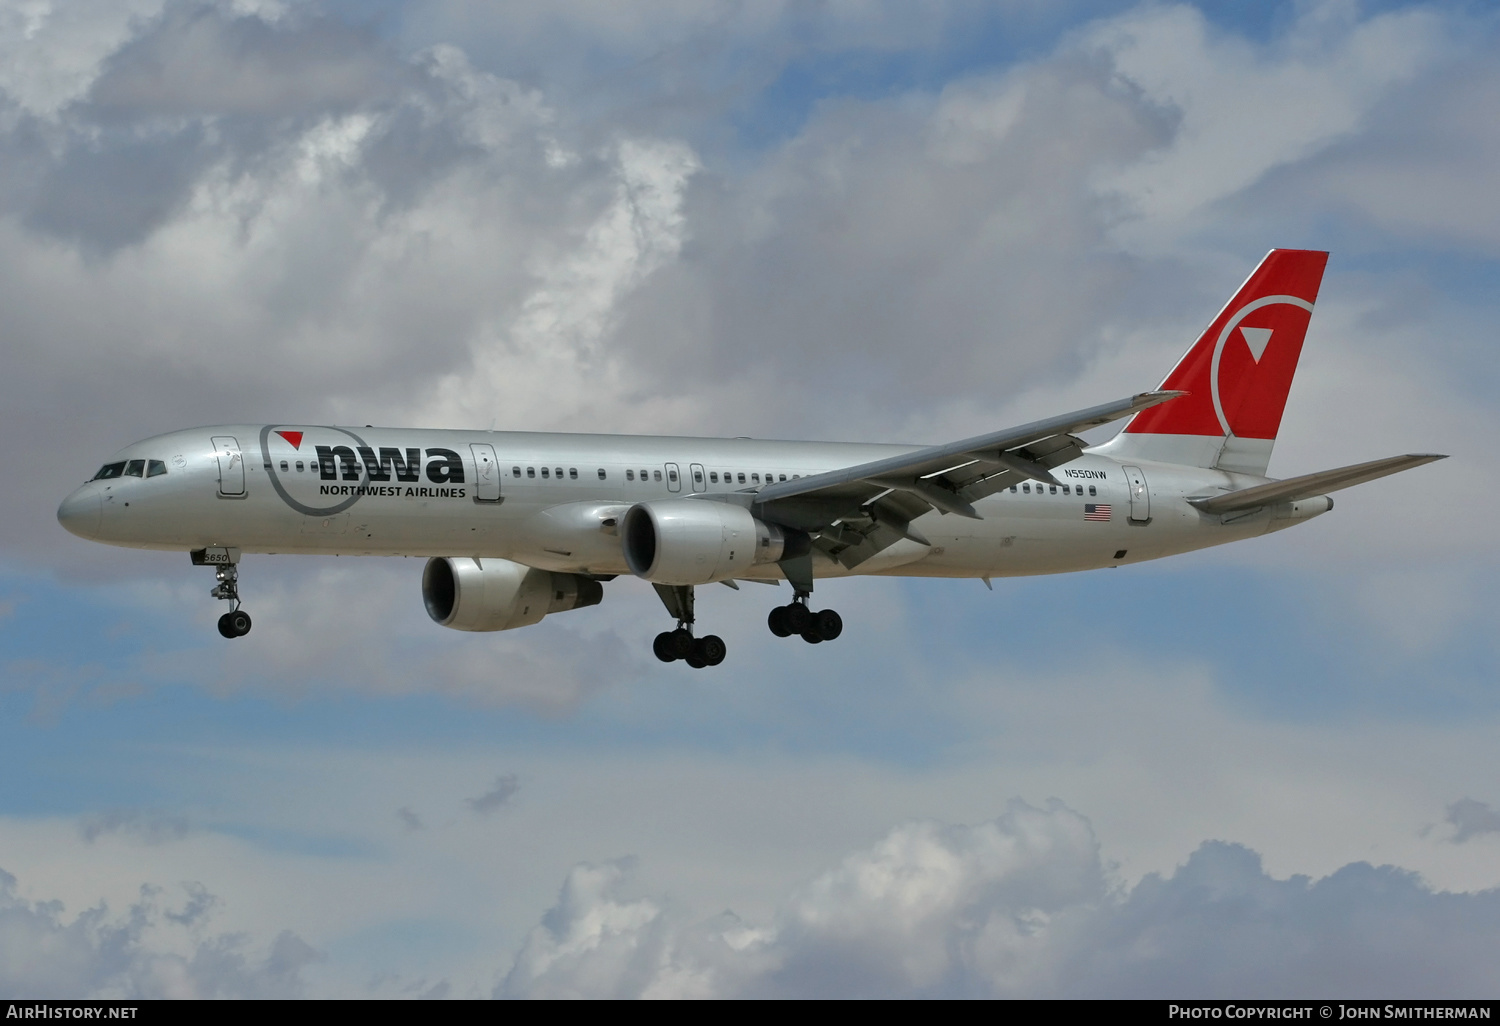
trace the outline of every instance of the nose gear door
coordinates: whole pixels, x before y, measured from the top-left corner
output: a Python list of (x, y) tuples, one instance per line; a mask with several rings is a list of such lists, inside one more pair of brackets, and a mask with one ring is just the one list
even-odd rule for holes
[(474, 499), (479, 502), (499, 502), (501, 498), (500, 491), (500, 477), (498, 464), (493, 447), (489, 444), (475, 443), (470, 446), (476, 468), (476, 483)]
[(215, 447), (219, 473), (219, 495), (226, 497), (243, 497), (246, 493), (243, 457), (237, 439), (231, 436), (213, 436), (212, 441)]

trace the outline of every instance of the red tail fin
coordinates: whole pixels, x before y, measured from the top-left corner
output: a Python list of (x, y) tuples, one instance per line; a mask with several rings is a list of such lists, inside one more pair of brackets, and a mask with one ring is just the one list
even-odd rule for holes
[[(1328, 256), (1320, 251), (1272, 250), (1164, 381), (1160, 388), (1185, 391), (1190, 394), (1137, 414), (1109, 447), (1146, 459), (1156, 458), (1263, 474), (1278, 430)], [(1153, 445), (1148, 436), (1177, 436), (1179, 442)], [(1207, 443), (1210, 438), (1224, 440), (1217, 447)]]

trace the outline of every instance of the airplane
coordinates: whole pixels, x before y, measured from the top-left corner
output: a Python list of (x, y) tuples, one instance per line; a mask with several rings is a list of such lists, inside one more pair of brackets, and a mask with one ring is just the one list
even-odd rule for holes
[[(344, 427), (294, 424), (223, 425), (161, 434), (121, 449), (58, 507), (61, 526), (84, 539), (137, 548), (188, 551), (192, 563), (216, 569), (213, 597), (231, 603), (217, 625), (225, 639), (248, 634), (252, 621), (241, 605), (238, 572), (242, 553), (427, 556), (420, 588), (429, 617), (444, 627), (467, 631), (506, 631), (601, 602), (604, 583), (627, 573), (651, 582), (676, 625), (652, 642), (657, 658), (698, 668), (719, 664), (727, 652), (722, 638), (695, 633), (694, 589), (704, 584), (789, 583), (793, 598), (768, 613), (770, 631), (816, 644), (839, 638), (844, 624), (836, 610), (809, 608), (815, 580), (858, 575), (982, 578), (1059, 573), (1126, 565), (1275, 532), (1332, 510), (1329, 493), (1444, 458), (1437, 454), (1400, 455), (1278, 481), (1266, 473), (1328, 256), (1327, 252), (1272, 249), (1157, 389), (1083, 410), (946, 444), (931, 446), (712, 438)], [(1128, 418), (1121, 430), (1103, 444), (1088, 445), (1077, 433)]]

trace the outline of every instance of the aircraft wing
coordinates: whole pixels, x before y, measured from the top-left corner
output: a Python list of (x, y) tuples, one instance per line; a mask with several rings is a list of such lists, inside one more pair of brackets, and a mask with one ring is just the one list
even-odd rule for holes
[(1219, 495), (1189, 499), (1190, 504), (1205, 512), (1216, 514), (1255, 508), (1273, 503), (1313, 497), (1373, 480), (1448, 457), (1438, 454), (1406, 454), (1273, 482)]
[(753, 509), (761, 519), (810, 533), (816, 546), (851, 568), (903, 537), (927, 544), (909, 525), (911, 521), (933, 509), (979, 520), (972, 503), (1028, 477), (1056, 484), (1050, 470), (1080, 456), (1086, 443), (1073, 434), (1132, 415), (1185, 394), (1179, 391), (1154, 391), (1050, 419), (834, 471), (770, 485), (756, 494)]

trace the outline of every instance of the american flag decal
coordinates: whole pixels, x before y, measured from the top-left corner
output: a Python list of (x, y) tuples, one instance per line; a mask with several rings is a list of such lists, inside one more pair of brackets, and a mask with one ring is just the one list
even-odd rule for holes
[(1112, 517), (1112, 505), (1106, 504), (1084, 504), (1084, 520), (1108, 522)]

